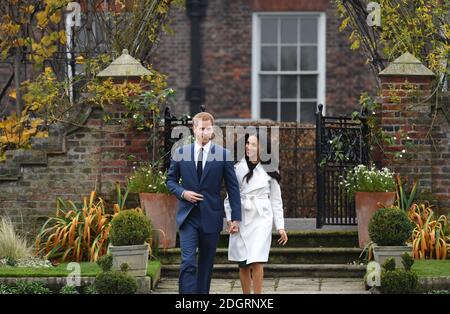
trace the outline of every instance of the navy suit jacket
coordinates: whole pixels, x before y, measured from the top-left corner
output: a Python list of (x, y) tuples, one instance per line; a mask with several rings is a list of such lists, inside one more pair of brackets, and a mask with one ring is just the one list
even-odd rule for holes
[(177, 227), (179, 228), (187, 217), (194, 204), (181, 198), (181, 196), (184, 190), (193, 191), (203, 195), (203, 200), (199, 202), (203, 232), (208, 233), (223, 231), (223, 219), (225, 215), (224, 208), (224, 203), (220, 193), (222, 180), (224, 180), (232, 211), (231, 216), (232, 220), (237, 221), (241, 221), (241, 206), (239, 186), (236, 176), (232, 159), (231, 160), (229, 151), (218, 145), (211, 143), (210, 150), (202, 174), (201, 180), (198, 179), (194, 157), (194, 144), (186, 145), (177, 149), (172, 157), (171, 162), (166, 181), (168, 189), (179, 199), (179, 203), (176, 216)]

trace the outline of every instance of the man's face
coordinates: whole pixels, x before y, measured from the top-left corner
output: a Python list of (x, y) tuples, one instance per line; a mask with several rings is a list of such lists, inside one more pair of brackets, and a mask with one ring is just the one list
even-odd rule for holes
[(203, 145), (207, 144), (210, 140), (212, 138), (213, 132), (213, 128), (212, 124), (210, 120), (198, 120), (197, 123), (194, 127), (194, 134), (197, 142), (202, 144)]

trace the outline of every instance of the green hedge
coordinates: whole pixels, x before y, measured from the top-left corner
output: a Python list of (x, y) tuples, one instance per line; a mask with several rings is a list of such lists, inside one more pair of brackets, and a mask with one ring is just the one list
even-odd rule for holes
[(144, 214), (134, 210), (124, 210), (112, 219), (111, 224), (111, 230), (109, 235), (111, 244), (115, 246), (138, 245), (142, 245), (151, 238), (152, 230), (152, 226), (148, 217), (144, 215)]
[(407, 215), (403, 210), (396, 208), (382, 208), (375, 212), (369, 223), (368, 229), (371, 240), (381, 246), (402, 246), (412, 236), (413, 226)]

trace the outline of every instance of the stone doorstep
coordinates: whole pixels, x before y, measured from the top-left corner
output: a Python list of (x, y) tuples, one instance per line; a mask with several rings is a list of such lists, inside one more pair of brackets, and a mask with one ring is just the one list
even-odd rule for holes
[[(367, 294), (374, 293), (369, 290), (365, 290), (363, 281), (359, 282), (352, 278), (279, 278), (275, 291), (279, 293), (340, 293), (344, 294), (349, 293), (363, 293)], [(421, 277), (419, 280), (419, 292), (425, 292), (431, 290), (446, 290), (450, 289), (450, 277)], [(214, 290), (227, 290), (227, 293), (239, 293), (240, 283), (238, 279), (213, 279), (211, 287), (211, 293), (221, 293)], [(176, 293), (178, 282), (175, 278), (166, 277), (162, 279), (158, 287), (152, 289), (152, 293)], [(272, 284), (275, 278), (265, 278), (264, 283), (264, 293), (269, 293), (273, 292)]]
[[(265, 273), (268, 279), (270, 277), (284, 278), (288, 277), (305, 278), (363, 278), (366, 268), (365, 266), (344, 264), (267, 264), (265, 267)], [(214, 264), (213, 278), (230, 279), (235, 279), (239, 277), (237, 264)], [(168, 264), (166, 265), (162, 265), (162, 274), (165, 278), (169, 277), (174, 278), (178, 276), (179, 270), (179, 264)]]
[[(370, 294), (370, 290), (366, 292), (362, 278), (343, 278), (339, 279), (333, 278), (303, 278), (289, 277), (287, 278), (265, 278), (263, 286), (263, 294), (331, 294), (335, 293), (342, 294)], [(213, 279), (211, 283), (211, 294), (242, 294), (241, 287), (239, 279)], [(173, 293), (178, 293), (178, 280), (174, 278), (164, 277), (152, 293), (160, 294)]]
[[(269, 264), (332, 264), (347, 264), (357, 259), (361, 252), (360, 248), (272, 248), (269, 258)], [(167, 249), (165, 253), (159, 254), (159, 257), (163, 264), (178, 264), (181, 262), (180, 249), (176, 248), (177, 249)], [(228, 249), (224, 248), (218, 248), (216, 252), (215, 263), (218, 264), (234, 264), (230, 262), (227, 255)]]

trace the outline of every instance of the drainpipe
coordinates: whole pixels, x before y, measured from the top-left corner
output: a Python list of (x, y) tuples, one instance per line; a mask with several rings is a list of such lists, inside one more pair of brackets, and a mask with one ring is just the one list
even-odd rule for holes
[(201, 77), (202, 55), (201, 35), (200, 26), (201, 19), (206, 16), (207, 0), (186, 0), (186, 4), (187, 14), (191, 21), (191, 83), (186, 89), (186, 98), (190, 103), (190, 112), (192, 116), (201, 111), (201, 106), (205, 98), (205, 90), (202, 84)]

